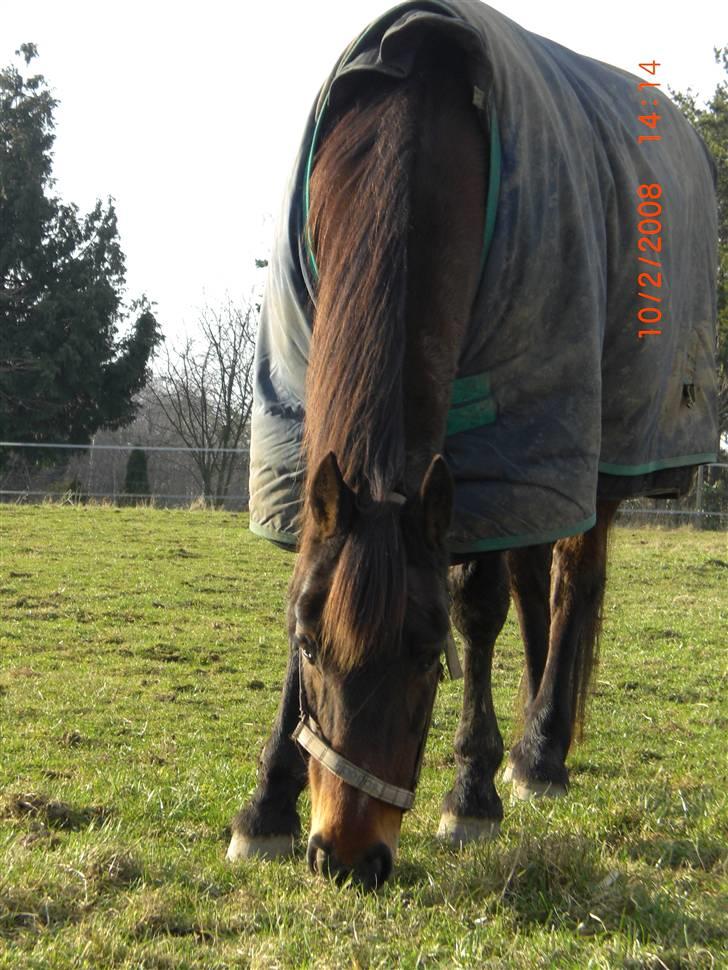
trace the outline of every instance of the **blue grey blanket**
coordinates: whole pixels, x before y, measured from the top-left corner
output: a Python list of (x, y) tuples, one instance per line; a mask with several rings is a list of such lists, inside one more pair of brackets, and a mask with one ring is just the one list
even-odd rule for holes
[[(368, 71), (406, 77), (421, 39), (438, 33), (463, 47), (490, 161), (486, 259), (455, 385), (444, 451), (457, 483), (450, 548), (456, 554), (549, 541), (587, 529), (594, 523), (596, 494), (654, 494), (677, 480), (671, 472), (715, 459), (718, 437), (715, 356), (715, 288), (717, 224), (713, 165), (701, 140), (659, 87), (638, 89), (640, 81), (660, 81), (646, 73), (641, 78), (578, 54), (527, 31), (487, 5), (466, 0), (418, 0), (402, 4), (369, 26), (341, 57), (311, 112), (294, 171), (271, 262), (256, 352), (250, 476), (250, 522), (255, 534), (294, 546), (302, 482), (301, 439), (305, 408), (305, 381), (316, 285), (304, 231), (307, 182), (319, 120), (331, 106), (343, 103)], [(638, 135), (660, 135), (659, 140), (638, 141)]]

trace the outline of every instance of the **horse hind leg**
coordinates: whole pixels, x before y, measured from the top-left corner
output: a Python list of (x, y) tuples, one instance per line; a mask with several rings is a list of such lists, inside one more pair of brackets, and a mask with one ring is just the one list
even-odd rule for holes
[(548, 654), (550, 623), (550, 577), (553, 543), (510, 550), (507, 555), (511, 594), (517, 611), (525, 652), (525, 667), (521, 690), (522, 699), (525, 707), (533, 703), (540, 686)]
[[(561, 796), (568, 790), (569, 777), (565, 762), (573, 737), (581, 728), (590, 679), (596, 663), (606, 572), (608, 530), (619, 503), (599, 502), (596, 525), (588, 532), (559, 541), (554, 545), (551, 572), (550, 630), (548, 652), (535, 695), (527, 697), (523, 736), (511, 750), (505, 779), (513, 781), (515, 795), (523, 800), (540, 795)], [(543, 613), (543, 583), (535, 588), (536, 603), (529, 604), (526, 611), (532, 614)], [(531, 648), (539, 650), (535, 640)]]
[(438, 836), (454, 846), (497, 836), (503, 815), (503, 807), (495, 788), (494, 778), (503, 756), (503, 743), (498, 727), (491, 693), (491, 670), (494, 644), (506, 618), (509, 605), (508, 580), (502, 553), (490, 553), (451, 569), (452, 608), (453, 622), (464, 638), (464, 683), (462, 712), (455, 740), (456, 782), (444, 798)]
[(300, 821), (296, 806), (298, 797), (307, 782), (307, 764), (305, 756), (290, 737), (300, 716), (299, 691), (298, 651), (291, 650), (280, 703), (271, 733), (260, 758), (258, 785), (249, 803), (240, 810), (231, 822), (231, 839), (227, 852), (228, 862), (253, 857), (270, 859), (291, 855), (300, 832)]
[[(525, 667), (518, 702), (523, 705), (523, 726), (528, 710), (534, 703), (540, 687), (549, 651), (550, 613), (550, 579), (553, 543), (510, 550), (507, 555), (511, 594), (518, 615), (525, 655)], [(552, 782), (544, 792), (556, 797), (566, 793), (563, 786)], [(502, 779), (507, 783), (513, 781), (513, 760), (510, 754)], [(526, 792), (521, 783), (515, 782), (516, 793), (525, 798), (533, 792)], [(533, 779), (530, 784), (536, 788), (541, 786)]]

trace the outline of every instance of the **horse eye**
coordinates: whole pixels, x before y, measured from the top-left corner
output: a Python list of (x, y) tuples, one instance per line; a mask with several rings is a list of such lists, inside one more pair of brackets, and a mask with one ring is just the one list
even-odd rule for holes
[(317, 651), (315, 641), (309, 635), (303, 635), (298, 637), (298, 645), (304, 656), (309, 663), (314, 663), (316, 658)]
[(418, 665), (422, 673), (429, 673), (434, 670), (435, 667), (440, 665), (440, 654), (439, 653), (429, 653), (420, 658)]

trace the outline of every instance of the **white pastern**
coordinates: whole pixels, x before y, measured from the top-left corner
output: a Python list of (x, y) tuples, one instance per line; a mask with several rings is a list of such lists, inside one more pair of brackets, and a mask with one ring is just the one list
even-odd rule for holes
[(444, 812), (441, 817), (437, 833), (437, 837), (455, 847), (463, 846), (471, 842), (492, 840), (498, 837), (500, 830), (500, 821), (470, 817), (460, 817)]
[(502, 775), (502, 781), (506, 783), (513, 782), (512, 792), (516, 799), (524, 801), (542, 797), (561, 798), (566, 796), (567, 788), (563, 784), (538, 781), (523, 781), (513, 778), (513, 763), (509, 761)]
[(265, 836), (250, 838), (234, 832), (226, 854), (226, 859), (231, 862), (252, 858), (272, 860), (292, 855), (294, 850), (294, 837), (283, 835)]

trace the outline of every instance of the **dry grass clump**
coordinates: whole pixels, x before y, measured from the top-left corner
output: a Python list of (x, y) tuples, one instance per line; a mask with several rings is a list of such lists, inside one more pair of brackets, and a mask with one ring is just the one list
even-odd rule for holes
[(95, 805), (83, 808), (77, 808), (63, 801), (54, 800), (42, 793), (26, 793), (7, 796), (0, 802), (0, 819), (10, 819), (19, 821), (28, 820), (53, 828), (70, 831), (80, 830), (93, 824), (102, 825), (110, 816), (110, 809), (103, 806)]

